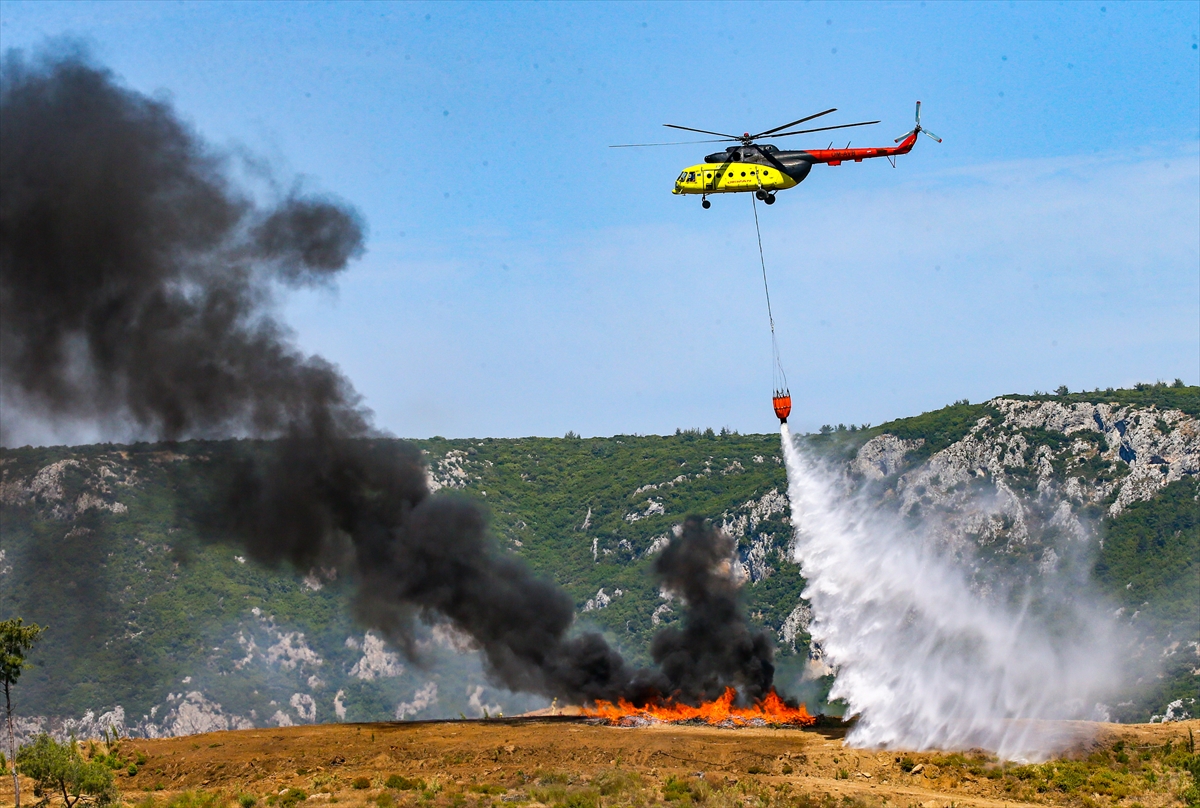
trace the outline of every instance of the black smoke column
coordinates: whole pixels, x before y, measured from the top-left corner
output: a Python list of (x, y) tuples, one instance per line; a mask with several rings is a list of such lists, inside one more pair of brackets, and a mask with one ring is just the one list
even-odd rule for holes
[(711, 527), (700, 517), (692, 516), (685, 521), (681, 535), (669, 543), (656, 560), (655, 569), (666, 588), (684, 599), (686, 610), (680, 627), (669, 626), (656, 634), (651, 647), (652, 656), (679, 700), (695, 704), (717, 698), (730, 686), (737, 688), (742, 697), (756, 702), (771, 690), (774, 672), (772, 643), (764, 631), (754, 629), (747, 620), (739, 599), (739, 584), (732, 574), (731, 565), (736, 544), (729, 536)]
[(363, 250), (363, 223), (355, 211), (330, 199), (294, 194), (264, 208), (229, 179), (229, 158), (205, 145), (168, 105), (118, 85), (112, 74), (74, 53), (44, 56), (32, 63), (10, 52), (3, 65), (0, 105), (0, 367), (6, 405), (58, 421), (80, 419), (132, 426), (148, 438), (242, 434), (278, 439), (267, 447), (250, 446), (223, 502), (205, 504), (213, 523), (262, 562), (289, 562), (304, 570), (317, 561), (337, 562), (358, 579), (356, 607), (360, 618), (401, 647), (411, 648), (414, 616), (448, 620), (477, 641), (495, 678), (507, 687), (580, 701), (654, 690), (597, 635), (568, 637), (575, 605), (563, 591), (534, 577), (519, 560), (496, 549), (477, 510), (464, 500), (428, 496), (420, 453), (401, 442), (380, 440), (350, 383), (328, 361), (299, 352), (270, 307), (278, 287), (325, 283)]
[(299, 352), (271, 307), (280, 287), (327, 283), (364, 249), (363, 223), (355, 210), (333, 200), (296, 192), (265, 206), (230, 179), (230, 158), (206, 145), (167, 104), (121, 86), (111, 73), (76, 53), (41, 56), (32, 61), (9, 52), (0, 71), (0, 382), (6, 417), (31, 412), (57, 423), (79, 419), (132, 429), (147, 438), (247, 435), (275, 440), (248, 445), (226, 497), (203, 505), (215, 528), (265, 563), (334, 563), (357, 580), (356, 609), (361, 620), (400, 647), (412, 649), (414, 619), (446, 620), (475, 640), (494, 679), (510, 689), (535, 692), (576, 702), (623, 697), (639, 703), (670, 693), (688, 701), (715, 696), (730, 683), (756, 698), (770, 685), (770, 648), (744, 624), (727, 571), (733, 544), (693, 519), (657, 562), (665, 583), (685, 598), (690, 610), (681, 630), (666, 630), (653, 646), (663, 672), (633, 669), (598, 634), (569, 635), (575, 606), (565, 592), (533, 576), (519, 560), (496, 547), (478, 510), (465, 500), (428, 494), (420, 455), (412, 446), (380, 437), (348, 380), (326, 360)]
[(325, 421), (344, 434), (364, 434), (368, 420), (348, 382), (328, 362), (298, 353), (269, 309), (276, 281), (296, 285), (325, 282), (363, 251), (363, 225), (353, 209), (322, 198), (292, 196), (264, 209), (228, 181), (226, 157), (206, 147), (167, 104), (116, 85), (111, 74), (77, 56), (45, 57), (34, 65), (9, 52), (4, 59), (0, 95), (0, 366), (7, 403), (55, 420), (79, 418), (133, 425), (148, 436), (224, 435), (240, 431), (275, 436), (302, 422)]

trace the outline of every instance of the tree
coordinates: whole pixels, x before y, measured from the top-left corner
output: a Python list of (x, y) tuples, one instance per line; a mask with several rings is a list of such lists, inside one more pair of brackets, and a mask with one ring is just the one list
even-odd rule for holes
[(19, 782), (15, 763), (17, 755), (16, 751), (11, 698), (11, 688), (17, 681), (23, 669), (27, 666), (26, 655), (36, 642), (45, 629), (35, 624), (25, 625), (20, 617), (0, 622), (0, 676), (3, 680), (9, 740), (10, 756), (14, 763), (13, 772), (15, 807), (19, 808), (20, 804)]
[(18, 754), (17, 762), (21, 772), (35, 781), (35, 794), (60, 793), (67, 808), (71, 808), (82, 800), (91, 802), (98, 806), (107, 806), (116, 803), (119, 795), (115, 786), (113, 774), (107, 765), (100, 760), (84, 761), (74, 741), (62, 745), (43, 732), (33, 743), (22, 748)]

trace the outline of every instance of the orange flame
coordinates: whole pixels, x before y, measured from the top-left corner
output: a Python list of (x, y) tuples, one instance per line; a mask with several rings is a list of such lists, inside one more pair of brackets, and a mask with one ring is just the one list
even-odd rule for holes
[(737, 694), (733, 688), (727, 688), (721, 697), (696, 707), (675, 703), (637, 707), (622, 698), (616, 704), (598, 699), (594, 708), (584, 708), (584, 715), (604, 720), (613, 725), (629, 726), (650, 723), (675, 723), (691, 721), (703, 721), (710, 725), (738, 726), (757, 725), (783, 725), (808, 726), (816, 723), (816, 718), (810, 715), (803, 704), (796, 708), (789, 707), (773, 690), (752, 707), (739, 708), (732, 705)]

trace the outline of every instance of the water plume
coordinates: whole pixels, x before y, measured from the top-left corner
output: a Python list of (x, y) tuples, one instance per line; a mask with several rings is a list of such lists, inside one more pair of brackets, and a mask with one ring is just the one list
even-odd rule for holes
[(808, 581), (803, 596), (810, 601), (814, 617), (809, 631), (838, 673), (829, 697), (844, 700), (859, 720), (846, 740), (856, 746), (925, 750), (983, 748), (1007, 759), (1040, 759), (1068, 742), (1060, 731), (1038, 720), (1091, 717), (1098, 701), (1119, 683), (1122, 671), (1120, 646), (1113, 622), (1080, 597), (1062, 597), (1051, 616), (1021, 598), (981, 594), (973, 590), (963, 569), (914, 530), (851, 491), (833, 470), (797, 446), (785, 424), (782, 437), (795, 535), (792, 555)]

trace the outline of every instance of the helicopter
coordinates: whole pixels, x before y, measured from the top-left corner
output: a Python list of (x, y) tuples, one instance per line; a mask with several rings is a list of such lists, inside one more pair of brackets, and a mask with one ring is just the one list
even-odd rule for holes
[(832, 108), (753, 135), (746, 133), (739, 136), (665, 123), (668, 128), (719, 136), (717, 139), (669, 143), (621, 144), (612, 148), (622, 148), (728, 142), (739, 144), (705, 156), (704, 163), (684, 168), (675, 181), (673, 195), (701, 195), (703, 209), (711, 208), (710, 194), (753, 192), (758, 200), (774, 205), (776, 192), (795, 187), (807, 177), (813, 165), (820, 162), (835, 167), (847, 161), (860, 162), (866, 158), (885, 157), (895, 166), (895, 156), (910, 153), (921, 132), (939, 142), (943, 140), (921, 126), (921, 101), (916, 101), (915, 127), (894, 141), (900, 145), (875, 148), (833, 148), (810, 150), (779, 150), (774, 144), (758, 144), (758, 140), (877, 124), (878, 120), (791, 131), (783, 131), (837, 111)]

